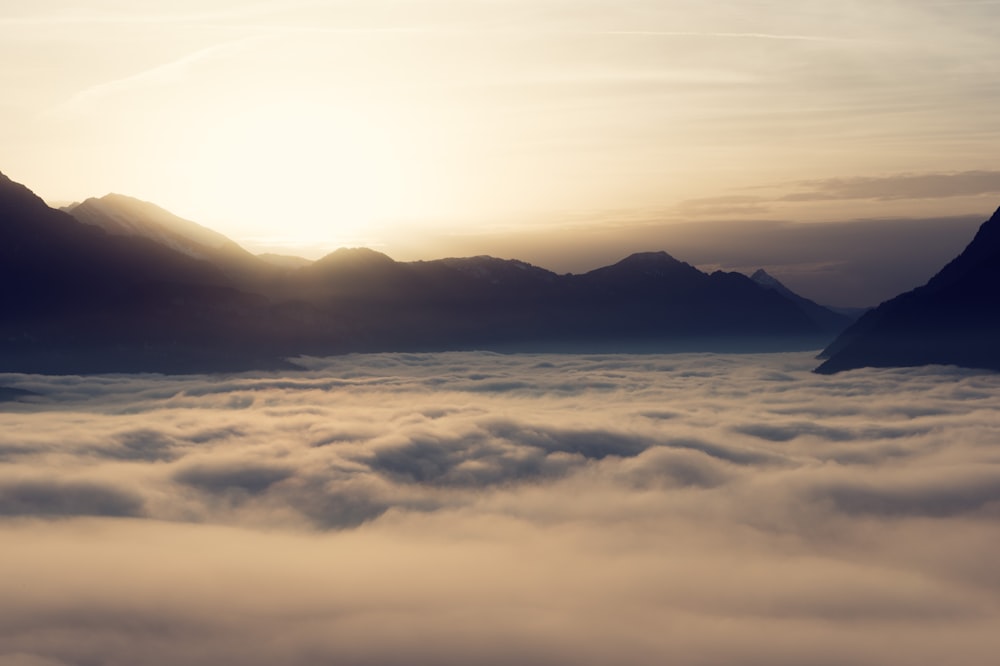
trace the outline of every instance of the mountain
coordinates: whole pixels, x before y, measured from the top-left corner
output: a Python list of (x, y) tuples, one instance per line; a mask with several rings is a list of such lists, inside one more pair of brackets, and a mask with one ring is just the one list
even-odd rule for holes
[(364, 330), (365, 349), (455, 349), (478, 348), (558, 349), (560, 344), (572, 344), (575, 348), (612, 349), (619, 343), (682, 341), (705, 350), (719, 345), (719, 339), (741, 339), (759, 346), (764, 342), (799, 346), (821, 344), (825, 333), (792, 304), (737, 273), (706, 274), (664, 252), (634, 254), (615, 264), (580, 275), (560, 275), (524, 262), (483, 256), (403, 263), (366, 248), (342, 249), (295, 273), (300, 286), (294, 292), (337, 313), (356, 330)]
[(368, 248), (344, 248), (296, 270), (278, 268), (213, 235), (206, 235), (161, 209), (117, 195), (83, 202), (68, 213), (50, 208), (26, 188), (0, 175), (0, 281), (17, 287), (0, 292), (0, 371), (70, 373), (115, 371), (198, 372), (285, 367), (287, 357), (373, 351), (432, 351), (466, 349), (578, 350), (677, 349), (769, 349), (814, 348), (829, 339), (828, 334), (786, 298), (738, 273), (704, 273), (662, 251), (630, 255), (613, 265), (579, 275), (560, 275), (521, 261), (484, 256), (401, 263)]
[(273, 253), (262, 253), (255, 255), (260, 259), (274, 266), (285, 269), (297, 269), (313, 264), (312, 260), (297, 256)]
[(851, 322), (858, 320), (858, 319), (873, 308), (870, 307), (859, 307), (837, 306), (824, 306), (831, 311), (844, 316)]
[(99, 227), (112, 234), (118, 235), (145, 236), (192, 256), (201, 257), (204, 248), (221, 248), (236, 244), (225, 236), (191, 221), (179, 217), (154, 204), (130, 197), (112, 193), (100, 198), (90, 198), (81, 203), (75, 203), (61, 209), (81, 222)]
[(215, 264), (178, 251), (146, 237), (112, 235), (95, 226), (80, 223), (69, 214), (50, 208), (27, 188), (0, 174), (0, 283), (8, 286), (0, 292), (0, 370), (9, 371), (74, 373), (104, 371), (182, 371), (235, 369), (253, 365), (278, 367), (283, 364), (272, 357), (266, 345), (273, 337), (266, 298), (242, 290)]
[(753, 281), (762, 287), (774, 291), (794, 304), (822, 330), (835, 334), (845, 329), (856, 317), (852, 317), (844, 312), (838, 312), (830, 308), (825, 307), (795, 293), (763, 269), (759, 269), (750, 276)]
[(248, 252), (228, 237), (189, 220), (181, 218), (154, 204), (119, 194), (109, 194), (100, 198), (93, 198), (61, 208), (80, 222), (99, 228), (112, 235), (147, 238), (193, 258), (211, 262), (232, 278), (256, 283), (273, 278), (278, 267)]
[(914, 366), (929, 364), (946, 364), (974, 368), (1000, 370), (1000, 209), (979, 228), (975, 237), (962, 253), (948, 264), (925, 285), (887, 301), (865, 315), (840, 335), (820, 356), (827, 359), (815, 371), (824, 375), (861, 367)]
[(701, 337), (722, 335), (749, 336), (785, 335), (794, 330), (800, 335), (815, 334), (820, 330), (796, 308), (776, 294), (761, 288), (742, 274), (717, 271), (709, 275), (663, 252), (636, 253), (611, 266), (600, 268), (572, 279), (576, 292), (574, 296), (587, 304), (587, 309), (600, 314), (596, 325), (607, 333), (625, 336), (666, 334), (675, 337)]

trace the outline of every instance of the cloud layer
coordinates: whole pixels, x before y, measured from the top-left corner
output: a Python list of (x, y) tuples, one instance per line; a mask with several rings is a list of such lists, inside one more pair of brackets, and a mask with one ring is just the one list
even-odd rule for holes
[(21, 390), (0, 416), (0, 666), (91, 663), (198, 664), (663, 664), (983, 664), (999, 649), (1000, 582), (993, 556), (1000, 534), (999, 376), (949, 368), (856, 371), (832, 377), (812, 376), (810, 355), (505, 355), (466, 353), (300, 359), (306, 369), (294, 375), (47, 377), (5, 374), (0, 384)]

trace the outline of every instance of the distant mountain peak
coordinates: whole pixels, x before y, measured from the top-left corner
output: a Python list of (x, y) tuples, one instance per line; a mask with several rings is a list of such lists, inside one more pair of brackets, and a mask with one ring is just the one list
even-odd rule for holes
[(392, 258), (385, 254), (366, 247), (342, 247), (328, 254), (317, 262), (334, 262), (341, 263), (345, 262), (358, 263), (387, 264), (396, 263)]
[(609, 267), (613, 269), (635, 271), (648, 275), (659, 275), (667, 271), (673, 272), (679, 269), (697, 270), (692, 266), (675, 258), (666, 252), (662, 251), (639, 252), (631, 254)]
[(844, 313), (834, 311), (827, 307), (816, 303), (794, 292), (764, 269), (760, 268), (749, 277), (756, 284), (764, 289), (776, 293), (796, 305), (799, 309), (824, 330), (838, 332), (844, 329), (850, 322), (852, 318)]
[(349, 274), (359, 273), (365, 275), (383, 272), (387, 269), (397, 266), (397, 262), (386, 254), (364, 247), (341, 247), (303, 268), (311, 273), (324, 273), (328, 272), (337, 273), (345, 272)]
[(751, 275), (749, 278), (762, 287), (778, 292), (786, 296), (793, 295), (798, 296), (779, 280), (770, 274), (765, 269), (760, 268)]
[(533, 266), (521, 260), (513, 259), (503, 259), (487, 255), (476, 255), (471, 257), (453, 257), (442, 259), (443, 262), (453, 265), (491, 265), (518, 266), (527, 268)]
[(204, 258), (206, 248), (220, 249), (235, 246), (234, 242), (222, 234), (180, 217), (152, 203), (117, 193), (111, 193), (99, 198), (94, 197), (62, 209), (81, 222), (104, 229), (108, 233), (127, 236), (144, 236), (192, 256)]
[(657, 251), (639, 252), (629, 255), (617, 263), (620, 264), (652, 265), (659, 264), (678, 264), (685, 263), (678, 260), (664, 250)]
[(451, 268), (468, 277), (488, 281), (494, 284), (509, 283), (531, 277), (554, 278), (556, 275), (547, 270), (517, 259), (503, 259), (487, 255), (478, 255), (473, 257), (461, 258), (448, 258), (440, 260), (442, 264)]
[(102, 200), (109, 201), (123, 201), (140, 202), (149, 205), (156, 205), (147, 201), (141, 200), (135, 197), (131, 197), (123, 194), (111, 192), (99, 198)]

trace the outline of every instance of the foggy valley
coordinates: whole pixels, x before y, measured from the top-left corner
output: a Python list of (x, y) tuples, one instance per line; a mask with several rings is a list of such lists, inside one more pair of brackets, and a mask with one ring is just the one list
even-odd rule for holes
[(718, 355), (518, 355), (447, 353), (358, 355), (298, 359), (303, 371), (216, 376), (99, 375), (90, 377), (2, 375), (2, 383), (23, 393), (0, 414), (0, 568), (0, 664), (14, 666), (99, 663), (190, 664), (663, 664), (986, 664), (997, 654), (1000, 583), (992, 557), (1000, 534), (1000, 461), (997, 450), (1000, 374), (941, 367), (855, 371), (831, 377), (814, 375), (812, 354)]

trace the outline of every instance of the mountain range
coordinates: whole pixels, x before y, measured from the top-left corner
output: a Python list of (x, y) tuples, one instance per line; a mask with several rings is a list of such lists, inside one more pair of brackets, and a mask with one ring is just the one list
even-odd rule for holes
[(197, 372), (286, 367), (288, 357), (371, 351), (494, 350), (767, 349), (814, 349), (849, 324), (850, 319), (792, 294), (779, 283), (763, 284), (739, 273), (706, 273), (663, 252), (640, 253), (585, 274), (559, 274), (519, 261), (482, 256), (401, 263), (368, 248), (341, 249), (313, 263), (253, 255), (226, 237), (148, 203), (115, 194), (55, 210), (28, 189), (0, 174), (0, 279), (7, 287), (0, 298), (0, 371), (75, 373), (115, 371)]
[(814, 348), (832, 339), (816, 372), (827, 374), (865, 366), (909, 366), (936, 363), (1000, 370), (1000, 212), (985, 222), (967, 248), (924, 285), (881, 304), (857, 319), (800, 297), (761, 269), (749, 277), (733, 272), (706, 273), (662, 251), (633, 254), (612, 265), (581, 274), (559, 274), (519, 261), (483, 256), (402, 263), (366, 248), (342, 248), (315, 262), (277, 255), (255, 256), (225, 236), (144, 201), (113, 194), (53, 210), (27, 188), (0, 174), (0, 301), (0, 371), (75, 373), (114, 371), (197, 372), (286, 367), (290, 357), (355, 352), (477, 349), (545, 351), (770, 350)]

